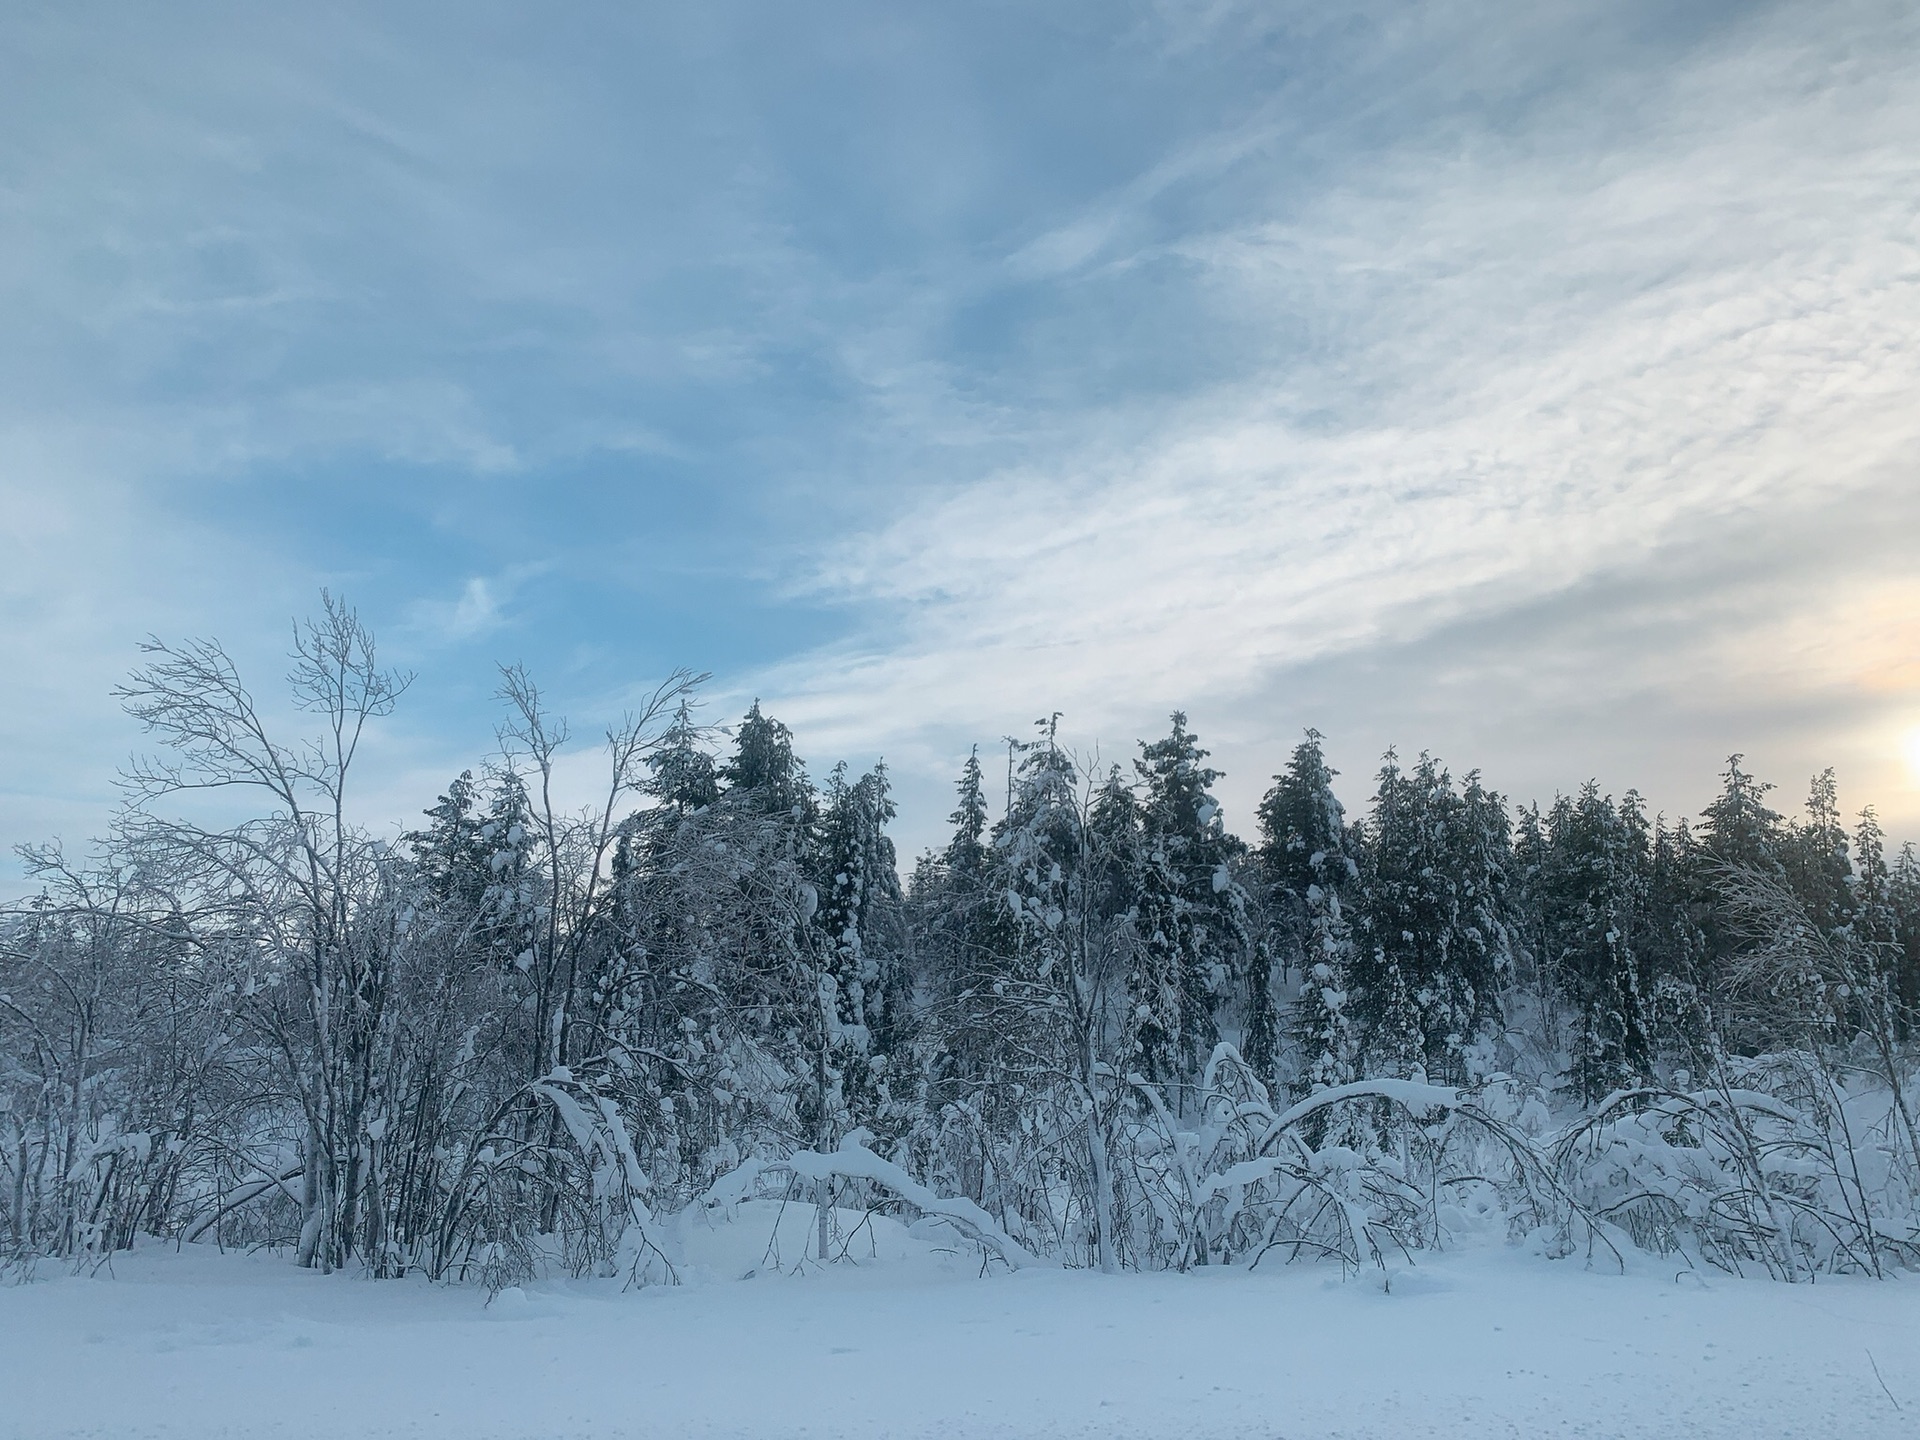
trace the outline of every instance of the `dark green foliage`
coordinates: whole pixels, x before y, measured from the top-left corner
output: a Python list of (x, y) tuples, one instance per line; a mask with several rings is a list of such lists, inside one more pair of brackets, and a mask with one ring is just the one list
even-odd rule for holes
[(1078, 886), (1085, 839), (1078, 799), (1079, 772), (1072, 756), (1058, 743), (1056, 716), (1036, 722), (1037, 737), (1029, 742), (1010, 741), (1011, 787), (1005, 816), (993, 826), (985, 871), (976, 887), (957, 877), (951, 892), (961, 908), (953, 935), (964, 944), (952, 969), (945, 1021), (949, 1093), (967, 1096), (1002, 1118), (1017, 1113), (1020, 1079), (1032, 1058), (1026, 1024), (1042, 1019), (1004, 1002), (1009, 995), (1048, 993), (1070, 940), (1063, 930)]
[(652, 777), (647, 789), (665, 806), (680, 818), (716, 804), (720, 792), (718, 771), (705, 745), (705, 734), (693, 721), (691, 703), (683, 701), (648, 762)]
[(890, 1092), (890, 1075), (907, 1064), (911, 1031), (910, 982), (902, 953), (903, 917), (894, 846), (885, 829), (896, 813), (884, 764), (849, 784), (842, 764), (830, 776), (822, 810), (819, 843), (819, 906), (814, 919), (823, 936), (827, 975), (832, 978), (836, 1025), (832, 1060), (853, 1122), (879, 1128)]
[(733, 799), (765, 815), (790, 817), (799, 827), (811, 827), (818, 803), (804, 766), (794, 754), (791, 732), (782, 722), (764, 715), (757, 699), (737, 729), (735, 752), (719, 773)]
[(1879, 1017), (1857, 1014), (1847, 1017), (1869, 1027), (1876, 1018), (1892, 1033), (1904, 1039), (1910, 1004), (1903, 989), (1911, 969), (1903, 940), (1898, 889), (1894, 871), (1886, 860), (1884, 834), (1872, 806), (1866, 808), (1859, 815), (1852, 847), (1852, 863), (1848, 883), (1850, 910), (1848, 924), (1869, 972), (1862, 994), (1854, 999), (1855, 1007), (1879, 1006), (1883, 1012)]
[(1072, 756), (1059, 744), (1056, 716), (1036, 723), (1038, 739), (1013, 746), (1018, 759), (1006, 816), (992, 829), (993, 862), (988, 885), (988, 921), (984, 930), (986, 969), (975, 973), (1028, 981), (1049, 968), (1054, 956), (1054, 938), (1071, 889), (1078, 883), (1083, 847), (1082, 820), (1078, 804), (1079, 771)]
[(1896, 989), (1899, 998), (1902, 1035), (1907, 1037), (1915, 1016), (1920, 1016), (1920, 861), (1912, 842), (1907, 842), (1889, 869), (1887, 894), (1896, 932), (1903, 945), (1902, 953), (1896, 961), (1901, 969)]
[(950, 817), (953, 834), (945, 849), (921, 856), (908, 893), (908, 912), (913, 951), (923, 988), (939, 1022), (940, 1042), (930, 1059), (930, 1081), (941, 1094), (971, 1097), (992, 1073), (996, 1040), (986, 1029), (965, 1024), (968, 994), (978, 983), (990, 983), (1015, 948), (1016, 923), (1009, 909), (996, 851), (986, 842), (988, 810), (977, 749), (969, 755), (956, 786), (958, 804)]
[(1245, 1057), (1263, 1075), (1273, 1074), (1280, 1036), (1271, 989), (1274, 964), (1299, 975), (1299, 990), (1292, 1006), (1292, 1033), (1299, 1055), (1301, 1077), (1309, 1089), (1337, 1085), (1354, 1079), (1359, 1045), (1350, 1013), (1352, 938), (1341, 896), (1349, 894), (1359, 870), (1348, 854), (1344, 810), (1332, 791), (1333, 770), (1326, 764), (1319, 732), (1310, 729), (1258, 809), (1262, 841), (1257, 857), (1266, 884), (1270, 924), (1266, 952), (1252, 969)]
[(1804, 819), (1787, 827), (1780, 850), (1788, 884), (1816, 925), (1829, 934), (1850, 924), (1854, 911), (1852, 884), (1854, 869), (1849, 853), (1849, 839), (1840, 815), (1834, 771), (1827, 769), (1812, 780)]
[(963, 881), (977, 880), (984, 872), (988, 862), (988, 854), (984, 839), (987, 827), (988, 813), (981, 768), (976, 746), (970, 753), (957, 786), (958, 804), (949, 818), (954, 834), (944, 853), (944, 863), (949, 874)]
[(1499, 988), (1511, 957), (1508, 890), (1512, 862), (1510, 824), (1505, 804), (1470, 775), (1462, 792), (1439, 763), (1424, 753), (1411, 772), (1403, 771), (1390, 752), (1380, 774), (1360, 856), (1360, 917), (1353, 971), (1370, 1073), (1465, 1080), (1477, 1069), (1471, 1052), (1500, 1022)]
[(1227, 832), (1210, 788), (1220, 773), (1202, 764), (1208, 753), (1187, 728), (1185, 713), (1174, 712), (1169, 737), (1143, 746), (1136, 767), (1140, 782), (1141, 848), (1137, 905), (1141, 958), (1132, 980), (1132, 1006), (1139, 1023), (1136, 1052), (1143, 1076), (1158, 1084), (1175, 1083), (1195, 1077), (1219, 1037), (1216, 1010), (1246, 966), (1251, 946), (1245, 918), (1245, 894), (1231, 876), (1241, 845)]
[(1658, 1023), (1677, 1035), (1687, 1027), (1685, 1017), (1693, 1007), (1693, 997), (1709, 967), (1709, 942), (1705, 926), (1712, 912), (1712, 892), (1706, 875), (1710, 861), (1683, 818), (1671, 828), (1656, 826), (1651, 850), (1648, 914), (1641, 951), (1653, 980), (1653, 1000)]
[(1727, 865), (1742, 866), (1770, 873), (1781, 872), (1781, 853), (1785, 836), (1781, 815), (1766, 806), (1765, 795), (1774, 787), (1751, 776), (1741, 768), (1742, 754), (1731, 755), (1722, 774), (1723, 793), (1701, 811), (1701, 841), (1717, 860)]
[(476, 906), (489, 882), (488, 847), (481, 837), (482, 821), (475, 813), (479, 797), (470, 769), (457, 776), (433, 807), (424, 812), (431, 822), (426, 829), (408, 833), (404, 838), (419, 865), (423, 883), (433, 898)]
[(1652, 1078), (1652, 1027), (1646, 993), (1651, 976), (1645, 974), (1639, 946), (1649, 927), (1653, 864), (1652, 837), (1638, 796), (1631, 791), (1618, 806), (1589, 780), (1574, 797), (1559, 797), (1549, 814), (1544, 837), (1529, 836), (1529, 848), (1538, 847), (1529, 887), (1535, 921), (1536, 959), (1572, 1014), (1572, 1081), (1584, 1099), (1593, 1100)]
[(1291, 896), (1302, 897), (1311, 885), (1345, 887), (1356, 873), (1345, 855), (1346, 830), (1344, 810), (1331, 788), (1335, 772), (1325, 763), (1321, 733), (1310, 729), (1294, 750), (1286, 770), (1279, 774), (1259, 807), (1258, 816), (1262, 837), (1260, 860), (1272, 884)]

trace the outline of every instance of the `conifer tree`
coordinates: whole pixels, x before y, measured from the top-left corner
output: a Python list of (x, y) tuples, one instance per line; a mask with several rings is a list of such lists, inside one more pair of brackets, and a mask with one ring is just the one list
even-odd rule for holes
[(1559, 797), (1549, 816), (1547, 837), (1534, 890), (1539, 917), (1540, 959), (1573, 1012), (1572, 1081), (1583, 1098), (1592, 1101), (1652, 1077), (1651, 1028), (1637, 943), (1647, 924), (1652, 864), (1649, 829), (1637, 794), (1630, 792), (1618, 807), (1590, 779), (1574, 798)]
[(1901, 949), (1897, 962), (1901, 971), (1896, 986), (1902, 1038), (1910, 1041), (1916, 1017), (1920, 1017), (1920, 859), (1911, 841), (1902, 846), (1898, 857), (1889, 868), (1888, 896)]
[(1803, 820), (1787, 828), (1782, 857), (1790, 887), (1815, 925), (1828, 935), (1847, 926), (1853, 910), (1852, 883), (1854, 871), (1849, 852), (1849, 839), (1840, 815), (1834, 771), (1829, 768), (1813, 778)]
[(1741, 768), (1742, 754), (1731, 755), (1722, 774), (1722, 793), (1702, 811), (1701, 841), (1722, 864), (1747, 866), (1771, 875), (1783, 874), (1780, 855), (1783, 840), (1782, 817), (1765, 805), (1765, 796), (1774, 786), (1756, 779)]
[(1879, 1005), (1884, 1012), (1878, 1019), (1894, 1035), (1903, 1039), (1909, 1018), (1903, 989), (1906, 953), (1902, 938), (1893, 870), (1886, 860), (1884, 834), (1873, 807), (1867, 806), (1858, 815), (1852, 850), (1855, 871), (1851, 879), (1849, 928), (1869, 971), (1860, 1006)]
[(1498, 1021), (1500, 987), (1511, 978), (1513, 958), (1513, 863), (1511, 811), (1505, 798), (1485, 788), (1479, 770), (1469, 772), (1462, 792), (1456, 855), (1465, 921), (1464, 939), (1467, 956), (1460, 968), (1482, 989), (1486, 1003), (1483, 1020)]
[(1136, 767), (1141, 783), (1142, 852), (1137, 904), (1141, 954), (1130, 995), (1139, 1027), (1136, 1052), (1143, 1076), (1154, 1084), (1177, 1084), (1196, 1075), (1218, 1039), (1216, 1008), (1246, 964), (1249, 948), (1244, 894), (1230, 868), (1242, 847), (1226, 830), (1210, 788), (1220, 773), (1203, 764), (1207, 753), (1188, 729), (1184, 712), (1174, 712), (1169, 737), (1143, 746)]
[(487, 813), (477, 833), (486, 857), (487, 884), (481, 899), (484, 943), (491, 954), (523, 972), (533, 963), (541, 895), (539, 867), (535, 855), (536, 836), (531, 803), (520, 774), (508, 766), (493, 776)]
[(1744, 869), (1776, 881), (1787, 878), (1781, 856), (1788, 839), (1781, 815), (1765, 805), (1765, 795), (1775, 787), (1752, 776), (1742, 768), (1743, 754), (1731, 755), (1721, 775), (1722, 793), (1701, 812), (1698, 878), (1708, 903), (1700, 922), (1706, 941), (1698, 982), (1702, 995), (1710, 1001), (1716, 996), (1724, 970), (1742, 941), (1730, 923), (1726, 892), (1730, 876)]
[(987, 830), (988, 812), (978, 751), (975, 746), (971, 751), (956, 786), (958, 801), (956, 808), (949, 818), (954, 832), (943, 856), (947, 872), (961, 882), (975, 882), (984, 873), (988, 860), (988, 853), (984, 838)]
[(820, 905), (815, 918), (824, 935), (834, 987), (840, 1039), (838, 1054), (850, 1073), (848, 1094), (862, 1121), (870, 1124), (877, 1099), (874, 1093), (893, 1056), (904, 1052), (908, 997), (899, 948), (900, 894), (894, 845), (885, 828), (897, 813), (883, 762), (849, 785), (844, 764), (835, 767), (829, 781), (821, 821)]
[(1078, 876), (1074, 874), (1082, 848), (1081, 819), (1077, 802), (1078, 766), (1057, 738), (1058, 714), (1036, 723), (1038, 738), (1031, 742), (1011, 742), (1011, 752), (1019, 757), (1006, 817), (994, 828), (995, 875), (1010, 914), (1038, 916), (1040, 921), (1017, 947), (1020, 968), (1026, 972), (1049, 965), (1050, 953), (1045, 934), (1057, 929), (1064, 900)]
[[(960, 990), (944, 1026), (953, 1077), (981, 1098), (990, 1112), (1007, 1117), (1032, 1049), (1045, 1044), (1005, 1026), (1045, 1028), (1045, 1017), (1028, 1009), (1021, 1000), (1050, 999), (1064, 983), (1073, 940), (1070, 923), (1083, 892), (1080, 870), (1086, 842), (1077, 792), (1080, 774), (1072, 756), (1058, 743), (1057, 715), (1037, 722), (1034, 741), (1009, 740), (1011, 786), (1005, 815), (994, 825), (978, 902), (964, 912), (961, 931), (966, 948), (954, 978)], [(963, 807), (955, 814), (962, 834), (971, 823), (970, 778), (962, 776)], [(991, 1006), (976, 1003), (983, 992), (995, 997)]]
[(719, 797), (719, 778), (712, 756), (708, 753), (702, 729), (694, 723), (691, 702), (683, 700), (647, 762), (653, 775), (647, 789), (679, 819), (714, 805)]
[(1469, 1079), (1477, 1066), (1472, 1051), (1499, 1020), (1498, 981), (1512, 956), (1506, 892), (1510, 877), (1511, 837), (1503, 803), (1471, 777), (1463, 795), (1437, 761), (1424, 753), (1412, 772), (1402, 771), (1389, 751), (1367, 823), (1361, 866), (1362, 926), (1354, 967), (1359, 1011), (1372, 1073)]
[(1271, 989), (1274, 960), (1300, 977), (1292, 1009), (1292, 1030), (1301, 1054), (1301, 1076), (1309, 1089), (1338, 1085), (1355, 1079), (1360, 1043), (1350, 1014), (1352, 938), (1342, 902), (1358, 872), (1348, 853), (1344, 810), (1332, 791), (1333, 772), (1325, 762), (1320, 733), (1310, 728), (1259, 807), (1262, 842), (1258, 859), (1268, 890), (1272, 926), (1268, 941), (1272, 955), (1255, 964), (1249, 987), (1247, 1060), (1263, 1075), (1273, 1074), (1278, 1029)]
[(455, 778), (433, 806), (424, 812), (431, 822), (425, 829), (409, 833), (404, 837), (420, 867), (422, 879), (430, 895), (441, 901), (458, 900), (466, 905), (477, 905), (489, 882), (488, 848), (481, 838), (482, 821), (475, 813), (480, 796), (470, 769)]
[(956, 785), (956, 806), (949, 818), (952, 835), (944, 849), (921, 856), (909, 895), (918, 958), (939, 1012), (938, 1037), (931, 1073), (933, 1081), (955, 1094), (972, 1092), (990, 1074), (999, 1039), (966, 1021), (967, 997), (976, 984), (987, 981), (1017, 948), (1000, 853), (987, 843), (988, 806), (977, 747), (969, 754)]
[[(1038, 736), (1031, 742), (1009, 741), (1010, 783), (1006, 815), (993, 827), (987, 896), (976, 933), (981, 944), (967, 985), (941, 1023), (949, 1053), (974, 1061), (971, 1075), (953, 1068), (969, 1134), (981, 1124), (999, 1136), (994, 1167), (1033, 1165), (1069, 1196), (1089, 1258), (1109, 1270), (1119, 1264), (1113, 1231), (1117, 1179), (1110, 1155), (1134, 1069), (1127, 969), (1138, 954), (1131, 910), (1120, 909), (1132, 860), (1105, 850), (1130, 844), (1132, 797), (1117, 776), (1091, 791), (1082, 782), (1079, 762), (1058, 742), (1058, 715), (1037, 722)], [(1042, 1141), (1049, 1132), (1068, 1142)]]
[(721, 769), (720, 777), (733, 799), (766, 816), (790, 819), (800, 832), (810, 831), (816, 817), (817, 800), (804, 765), (794, 754), (791, 732), (781, 721), (765, 715), (756, 699), (735, 733), (735, 753)]
[(1541, 890), (1545, 882), (1548, 863), (1547, 821), (1537, 801), (1518, 808), (1513, 840), (1513, 877), (1515, 892), (1513, 931), (1516, 960), (1531, 966), (1531, 975), (1543, 1005), (1551, 1005), (1548, 996), (1551, 986), (1545, 959), (1550, 943), (1544, 930), (1545, 906)]
[(1713, 899), (1704, 872), (1705, 854), (1684, 817), (1671, 827), (1655, 824), (1650, 856), (1647, 916), (1639, 946), (1649, 986), (1647, 995), (1657, 1046), (1667, 1049), (1684, 1048), (1695, 1036), (1699, 999), (1709, 967), (1707, 925)]
[(1141, 809), (1133, 788), (1125, 779), (1118, 765), (1113, 765), (1094, 799), (1088, 823), (1092, 833), (1089, 851), (1097, 872), (1088, 877), (1089, 902), (1103, 919), (1130, 915), (1138, 906), (1144, 858)]

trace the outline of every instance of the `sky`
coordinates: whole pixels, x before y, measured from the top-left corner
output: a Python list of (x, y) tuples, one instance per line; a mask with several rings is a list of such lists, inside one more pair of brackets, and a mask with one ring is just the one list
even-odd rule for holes
[(0, 824), (0, 845), (101, 834), (113, 815), (116, 769), (143, 743), (110, 694), (146, 637), (218, 636), (271, 705), (294, 619), (343, 594), (415, 683), (363, 757), (361, 813), (391, 830), (495, 749), (497, 664), (522, 661), (585, 737), (678, 665), (710, 672), (704, 718), (724, 724), (756, 696), (791, 725), (815, 772), (888, 760), (907, 854), (941, 837), (959, 764), (1051, 712), (1085, 754), (1123, 762), (1180, 707), (1212, 751), (1236, 828), (1307, 725), (1323, 731), (1349, 811), (1362, 808), (1383, 751), (1431, 752), (1523, 802), (1596, 781), (1672, 815), (1697, 813), (1735, 750), (1795, 809), (1813, 772), (1833, 765), (1848, 809), (1872, 801), (1897, 839), (1920, 834), (1920, 12), (1903, 3), (1138, 3), (274, 6), (13, 1), (0, 12)]

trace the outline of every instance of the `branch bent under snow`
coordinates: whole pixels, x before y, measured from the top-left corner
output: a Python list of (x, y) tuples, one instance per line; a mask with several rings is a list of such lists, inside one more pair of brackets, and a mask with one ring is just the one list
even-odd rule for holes
[(924, 1214), (944, 1219), (997, 1254), (1012, 1269), (1053, 1267), (1056, 1262), (1028, 1251), (1004, 1231), (984, 1209), (965, 1197), (943, 1197), (913, 1179), (904, 1169), (870, 1151), (857, 1133), (847, 1136), (834, 1153), (800, 1151), (781, 1161), (751, 1160), (715, 1183), (703, 1198), (711, 1203), (731, 1203), (743, 1198), (760, 1175), (782, 1173), (805, 1180), (824, 1180), (836, 1177), (865, 1180), (880, 1186)]

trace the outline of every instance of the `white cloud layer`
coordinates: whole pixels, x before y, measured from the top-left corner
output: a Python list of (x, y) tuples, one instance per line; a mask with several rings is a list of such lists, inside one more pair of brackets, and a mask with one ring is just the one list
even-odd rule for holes
[(1696, 811), (1730, 748), (1787, 785), (1832, 762), (1850, 800), (1879, 799), (1896, 833), (1920, 836), (1920, 794), (1901, 757), (1920, 716), (1914, 553), (1920, 538), (1920, 15), (1903, 3), (1670, 7), (1654, 3), (1075, 6), (911, 13), (869, 5), (592, 15), (574, 28), (491, 13), (452, 28), (423, 5), (244, 12), (213, 1), (170, 9), (0, 15), (0, 674), (0, 842), (98, 829), (131, 734), (107, 696), (145, 632), (223, 634), (267, 689), (292, 615), (325, 583), (347, 593), (422, 679), (377, 756), (376, 797), (401, 822), (487, 747), (491, 657), (526, 660), (590, 732), (593, 702), (680, 662), (720, 673), (714, 717), (762, 694), (820, 768), (885, 752), (901, 784), (905, 844), (935, 839), (960, 756), (1050, 710), (1117, 759), (1183, 705), (1226, 767), (1236, 825), (1302, 725), (1327, 730), (1354, 802), (1381, 747), (1431, 748), (1525, 798), (1599, 777)]
[[(1350, 726), (1274, 706), (1277, 678), (1330, 656), (1395, 647), (1647, 564), (1673, 547), (1717, 569), (1735, 546), (1817, 531), (1832, 512), (1911, 522), (1897, 498), (1920, 487), (1920, 88), (1913, 87), (1914, 23), (1856, 11), (1852, 28), (1784, 11), (1746, 47), (1703, 55), (1653, 90), (1612, 96), (1635, 114), (1551, 113), (1547, 124), (1451, 153), (1416, 142), (1355, 169), (1299, 213), (1130, 251), (1117, 244), (1134, 191), (1025, 245), (1009, 265), (1047, 264), (1083, 284), (1170, 257), (1199, 270), (1220, 311), (1313, 336), (1305, 360), (1294, 356), (1150, 414), (1088, 417), (1083, 439), (920, 503), (839, 549), (812, 584), (879, 617), (868, 636), (785, 663), (759, 682), (826, 751), (876, 741), (921, 763), (950, 763), (961, 742), (1058, 708), (1082, 734), (1130, 740), (1178, 704), (1274, 766), (1302, 723)], [(1711, 657), (1764, 707), (1818, 688), (1817, 670), (1750, 663), (1776, 651), (1769, 606)], [(1804, 604), (1781, 623), (1805, 640), (1835, 585), (1863, 584), (1846, 538), (1820, 535), (1832, 548), (1796, 578)], [(1657, 640), (1689, 651), (1693, 667), (1665, 683), (1699, 684), (1706, 593)], [(1920, 634), (1883, 605), (1893, 651)], [(1497, 746), (1499, 725), (1442, 727)], [(1614, 678), (1593, 677), (1596, 704), (1621, 702)], [(1859, 563), (1910, 567), (1908, 546)], [(1911, 667), (1891, 686), (1920, 704)], [(1457, 757), (1500, 770), (1498, 753)]]

